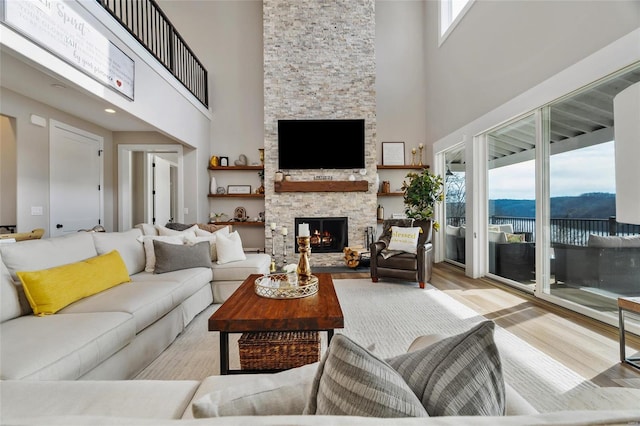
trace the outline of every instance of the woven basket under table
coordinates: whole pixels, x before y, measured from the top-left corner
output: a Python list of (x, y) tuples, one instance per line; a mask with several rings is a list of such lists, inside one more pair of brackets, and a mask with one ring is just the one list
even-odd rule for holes
[(319, 361), (320, 353), (320, 342), (319, 331), (297, 331), (295, 332), (259, 332), (243, 333), (239, 341), (239, 351), (241, 370), (282, 370), (297, 367)]

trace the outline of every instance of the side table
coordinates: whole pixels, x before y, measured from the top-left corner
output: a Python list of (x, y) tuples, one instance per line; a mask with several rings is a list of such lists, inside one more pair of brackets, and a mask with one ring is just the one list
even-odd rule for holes
[(620, 355), (620, 361), (640, 369), (640, 357), (626, 357), (625, 334), (625, 324), (624, 322), (625, 312), (631, 312), (640, 315), (640, 297), (619, 297), (618, 300), (619, 322), (619, 333)]

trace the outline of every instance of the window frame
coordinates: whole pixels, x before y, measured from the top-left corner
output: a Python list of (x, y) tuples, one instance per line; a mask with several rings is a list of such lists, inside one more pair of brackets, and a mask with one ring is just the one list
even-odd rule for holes
[(440, 47), (452, 32), (468, 11), (475, 2), (475, 0), (468, 0), (465, 5), (455, 17), (452, 17), (452, 6), (453, 0), (438, 0), (438, 47)]

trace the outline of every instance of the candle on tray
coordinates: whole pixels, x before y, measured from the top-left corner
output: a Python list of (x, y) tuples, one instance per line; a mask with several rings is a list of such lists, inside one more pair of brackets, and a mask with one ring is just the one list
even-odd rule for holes
[(283, 226), (281, 232), (283, 236), (285, 236), (289, 233), (288, 232), (287, 228)]
[(301, 223), (300, 225), (299, 223), (298, 236), (303, 237), (309, 237), (310, 235), (309, 228), (309, 224), (305, 223)]
[(276, 224), (275, 222), (272, 222), (270, 225), (271, 230), (275, 230), (277, 225)]

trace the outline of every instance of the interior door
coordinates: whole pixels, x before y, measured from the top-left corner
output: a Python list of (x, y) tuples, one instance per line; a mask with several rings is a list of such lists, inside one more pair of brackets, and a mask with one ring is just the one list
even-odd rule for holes
[(84, 229), (88, 229), (103, 223), (102, 202), (102, 159), (103, 139), (98, 136), (53, 120), (50, 122), (50, 236), (58, 236)]
[(171, 163), (159, 156), (155, 155), (153, 160), (154, 164), (153, 169), (153, 213), (154, 223), (164, 225), (168, 222), (172, 221), (171, 208)]

